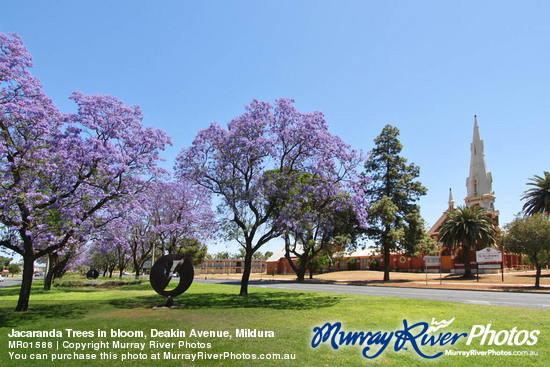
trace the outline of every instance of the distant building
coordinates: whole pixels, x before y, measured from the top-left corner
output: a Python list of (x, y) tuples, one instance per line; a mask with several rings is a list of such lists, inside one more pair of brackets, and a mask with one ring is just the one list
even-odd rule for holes
[[(244, 272), (244, 259), (205, 259), (204, 262), (198, 265), (194, 266), (195, 275), (224, 274), (239, 274)], [(258, 260), (252, 259), (251, 273), (266, 273), (266, 260)]]
[[(348, 252), (339, 252), (334, 255), (333, 258), (332, 264), (323, 269), (320, 269), (320, 272), (351, 270), (368, 270), (370, 262), (374, 259), (380, 260), (380, 256), (375, 253), (375, 250), (371, 249), (359, 249), (359, 250)], [(268, 259), (266, 261), (268, 274), (290, 274), (295, 273), (285, 256), (285, 246), (283, 245)], [(295, 265), (297, 260), (297, 259), (294, 255), (291, 259)], [(301, 253), (301, 248), (297, 246), (297, 252)], [(349, 268), (352, 263), (354, 264), (352, 269)], [(348, 261), (351, 259), (356, 259), (352, 262)]]

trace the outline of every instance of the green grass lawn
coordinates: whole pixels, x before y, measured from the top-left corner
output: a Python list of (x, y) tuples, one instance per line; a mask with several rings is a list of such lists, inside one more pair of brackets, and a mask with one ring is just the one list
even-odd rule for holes
[[(176, 298), (176, 303), (186, 303), (184, 308), (153, 310), (153, 306), (164, 303), (164, 299), (152, 291), (148, 282), (143, 284), (103, 288), (99, 287), (55, 287), (51, 292), (44, 292), (37, 286), (31, 294), (30, 311), (25, 313), (14, 313), (19, 288), (0, 289), (0, 366), (157, 366), (224, 365), (247, 366), (251, 365), (272, 366), (353, 366), (376, 365), (403, 366), (429, 365), (434, 366), (548, 366), (550, 354), (550, 320), (548, 311), (540, 310), (378, 297), (282, 291), (251, 287), (249, 297), (239, 297), (237, 286), (200, 284), (196, 283), (184, 294)], [(393, 351), (394, 341), (376, 359), (368, 360), (361, 355), (364, 346), (342, 346), (336, 351), (326, 343), (314, 349), (311, 345), (314, 327), (320, 327), (328, 322), (341, 322), (344, 331), (395, 331), (403, 329), (403, 318), (410, 323), (449, 320), (454, 317), (455, 321), (441, 332), (469, 333), (473, 325), (491, 324), (491, 330), (539, 330), (538, 341), (534, 346), (480, 345), (480, 337), (467, 346), (465, 337), (452, 346), (420, 347), (423, 352), (430, 355), (447, 349), (456, 351), (483, 350), (537, 352), (538, 356), (442, 356), (434, 360), (423, 359), (414, 352), (410, 344), (398, 352)], [(52, 354), (73, 356), (74, 349), (57, 349), (56, 343), (65, 341), (82, 343), (103, 341), (111, 343), (115, 340), (146, 343), (144, 351), (126, 348), (102, 350), (87, 349), (78, 353), (95, 354), (98, 360), (78, 361), (73, 360), (51, 361)], [(196, 361), (163, 359), (165, 351), (180, 354), (201, 352), (213, 354), (254, 354), (259, 358), (261, 354), (272, 353), (295, 355), (295, 360), (200, 360)], [(8, 338), (12, 330), (59, 330), (64, 333), (62, 338)], [(98, 330), (143, 331), (146, 338), (114, 338), (97, 336)], [(275, 332), (275, 338), (236, 338), (236, 329), (269, 330)], [(186, 338), (150, 338), (150, 329), (166, 330), (178, 329), (187, 332)], [(46, 348), (9, 348), (9, 340), (17, 340), (46, 342)], [(191, 329), (203, 331), (228, 331), (232, 338), (214, 337), (189, 337)], [(94, 337), (66, 337), (66, 329), (94, 332)], [(211, 348), (178, 348), (178, 341), (209, 344)], [(147, 360), (119, 360), (129, 352), (135, 355), (146, 355)], [(149, 346), (151, 341), (177, 344), (172, 348), (158, 348)], [(99, 360), (101, 351), (118, 355), (118, 360)], [(9, 352), (27, 355), (27, 360), (11, 360)], [(31, 360), (31, 354), (46, 354), (49, 360)], [(151, 360), (158, 352), (161, 360)]]

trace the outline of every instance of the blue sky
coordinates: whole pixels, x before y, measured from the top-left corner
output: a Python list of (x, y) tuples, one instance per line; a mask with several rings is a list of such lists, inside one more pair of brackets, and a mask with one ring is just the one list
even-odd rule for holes
[[(355, 148), (367, 151), (372, 148), (374, 139), (388, 123), (400, 128), (403, 156), (420, 166), (422, 182), (429, 192), (420, 202), (422, 215), (432, 225), (447, 207), (448, 191), (452, 187), (456, 203), (463, 204), (473, 128), (473, 116), (477, 114), (488, 167), (492, 174), (497, 208), (501, 214), (501, 224), (510, 222), (522, 206), (520, 199), (529, 178), (549, 169), (550, 73), (550, 3), (543, 1), (462, 1), (111, 1), (22, 1), (3, 2), (0, 17), (0, 32), (18, 32), (35, 59), (34, 74), (40, 78), (47, 93), (63, 112), (74, 111), (74, 104), (67, 99), (74, 89), (90, 94), (111, 94), (130, 104), (140, 105), (145, 115), (145, 125), (163, 129), (173, 138), (174, 147), (165, 152), (166, 167), (171, 168), (178, 152), (191, 143), (198, 130), (215, 121), (224, 124), (241, 113), (254, 97), (272, 102), (279, 97), (292, 97), (301, 111), (323, 110), (333, 132)], [(223, 245), (217, 245), (210, 252), (227, 250)], [(261, 250), (274, 250), (275, 243)]]

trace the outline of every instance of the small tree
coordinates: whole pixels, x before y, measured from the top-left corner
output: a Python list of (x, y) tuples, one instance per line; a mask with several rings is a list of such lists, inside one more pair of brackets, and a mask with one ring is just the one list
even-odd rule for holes
[(536, 268), (536, 273), (535, 288), (540, 288), (540, 279), (542, 266), (550, 262), (550, 222), (548, 213), (538, 213), (531, 216), (525, 216), (520, 218), (516, 218), (513, 222), (507, 225), (507, 233), (504, 238), (504, 248), (511, 252), (523, 254), (527, 255), (529, 259)]
[(18, 264), (11, 264), (7, 266), (9, 267), (8, 268), (9, 274), (11, 274), (13, 276), (20, 273), (21, 271), (21, 266)]
[(10, 263), (12, 259), (7, 257), (1, 256), (0, 257), (0, 266), (2, 266), (7, 267)]
[(439, 240), (447, 247), (451, 249), (462, 249), (465, 269), (464, 278), (472, 278), (470, 263), (470, 251), (474, 249), (480, 249), (495, 244), (496, 238), (496, 231), (491, 219), (488, 217), (486, 209), (479, 207), (473, 207), (463, 206), (447, 212), (448, 217), (441, 226), (439, 234)]

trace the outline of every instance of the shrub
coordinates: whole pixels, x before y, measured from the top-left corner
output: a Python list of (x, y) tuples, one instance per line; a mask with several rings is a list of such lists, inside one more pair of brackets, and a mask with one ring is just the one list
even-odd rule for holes
[(347, 270), (357, 270), (357, 259), (355, 258), (349, 258), (347, 261)]
[(369, 270), (373, 270), (376, 271), (380, 270), (380, 264), (377, 259), (372, 259), (369, 264)]

